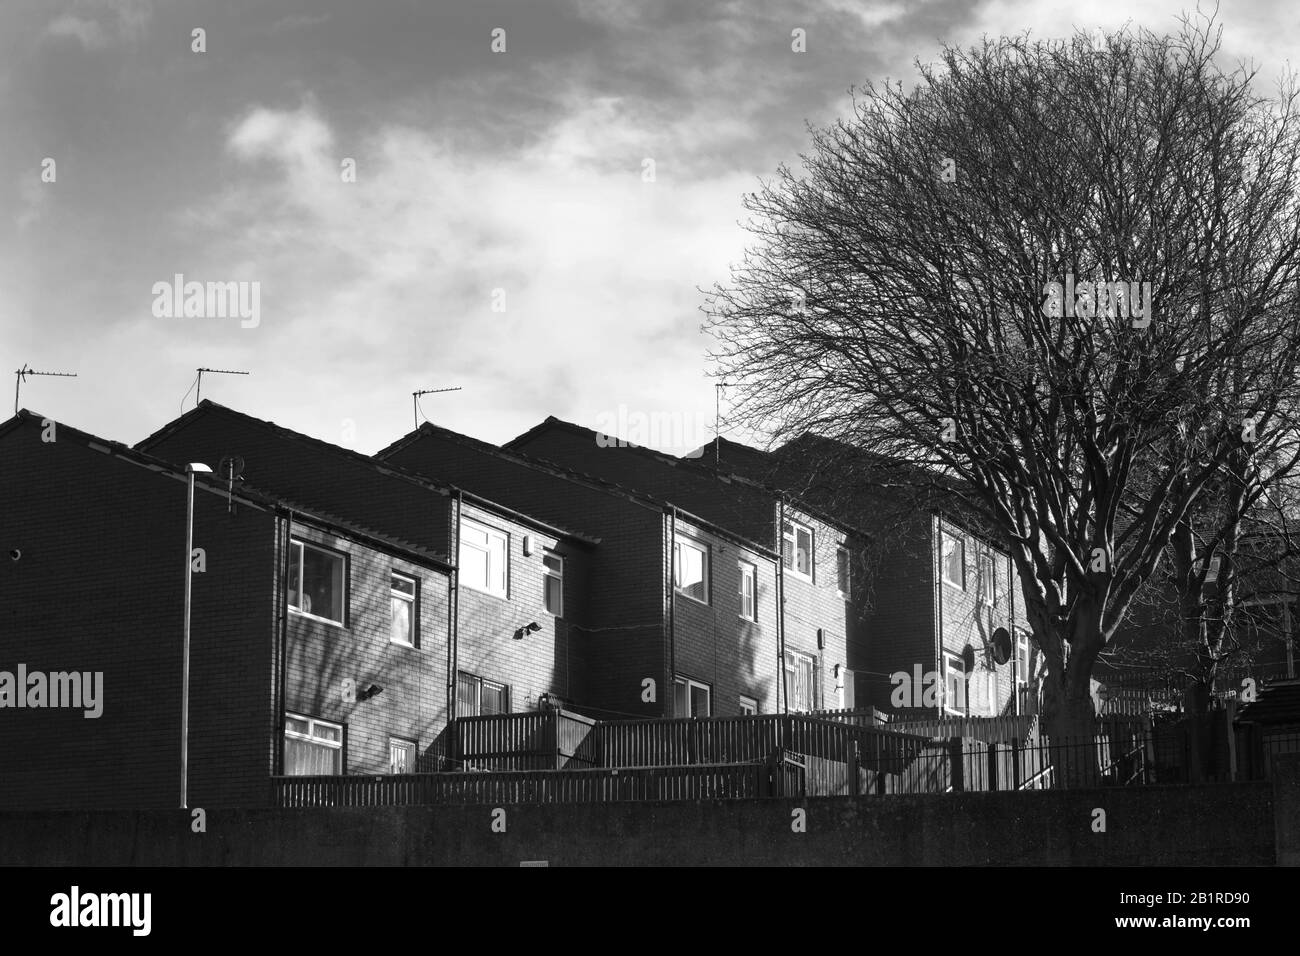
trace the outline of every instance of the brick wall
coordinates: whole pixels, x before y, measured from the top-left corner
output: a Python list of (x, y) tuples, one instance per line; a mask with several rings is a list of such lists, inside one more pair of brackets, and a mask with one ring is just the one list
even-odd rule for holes
[[(387, 457), (389, 461), (553, 524), (599, 539), (586, 558), (580, 580), (585, 582), (588, 598), (569, 625), (580, 632), (571, 636), (571, 654), (586, 659), (586, 686), (573, 685), (583, 698), (572, 702), (576, 709), (604, 718), (661, 716), (664, 712), (667, 676), (665, 564), (663, 510), (495, 453), (494, 449), (441, 432), (427, 432)], [(642, 679), (655, 679), (655, 700), (643, 700)]]
[[(675, 531), (679, 539), (694, 542), (708, 549), (710, 566), (708, 603), (703, 603), (683, 593), (675, 593), (674, 642), (676, 674), (710, 685), (713, 716), (733, 716), (740, 713), (739, 699), (742, 694), (755, 700), (761, 713), (780, 712), (778, 653), (776, 562), (769, 557), (718, 536), (690, 522), (678, 520)], [(742, 560), (756, 569), (757, 620), (744, 620), (740, 615), (739, 592)]]
[[(975, 667), (966, 677), (964, 712), (974, 716), (993, 716), (1014, 712), (1013, 690), (1015, 685), (1014, 659), (1000, 666), (994, 659), (991, 637), (995, 628), (1004, 627), (1014, 633), (1013, 624), (1026, 625), (1019, 579), (1008, 555), (995, 549), (951, 522), (935, 519), (936, 579), (942, 582), (938, 590), (941, 596), (942, 650), (959, 656), (968, 644), (975, 650)], [(965, 589), (944, 581), (938, 563), (942, 559), (938, 534), (946, 532), (963, 541), (965, 561)], [(979, 601), (979, 574), (978, 557), (982, 552), (992, 556), (996, 576), (995, 603)]]
[[(509, 686), (512, 712), (536, 710), (540, 694), (549, 694), (569, 703), (585, 701), (585, 641), (574, 622), (584, 619), (584, 582), (587, 576), (587, 548), (535, 530), (477, 506), (465, 504), (463, 518), (502, 532), (507, 538), (509, 553), (507, 596), (501, 597), (467, 586), (463, 580), (460, 592), (458, 670)], [(549, 549), (564, 558), (564, 614), (558, 618), (547, 611), (544, 600), (544, 554)], [(515, 630), (534, 621), (541, 629), (514, 640)], [(524, 554), (525, 537), (531, 540), (531, 554)]]
[[(0, 709), (0, 807), (178, 807), (179, 785), (186, 483), (93, 449), (70, 429), (56, 429), (53, 442), (42, 442), (40, 420), (28, 420), (0, 436), (0, 491), (6, 504), (0, 516), (0, 669), (13, 672), (20, 661), (33, 671), (103, 671), (103, 714), (87, 720), (81, 710)], [(228, 512), (224, 495), (200, 488), (195, 495), (195, 545), (206, 551), (206, 572), (193, 574), (190, 728), (190, 806), (265, 804), (271, 753), (271, 656), (275, 631), (271, 588), (274, 572), (274, 518), (250, 506)], [(14, 547), (23, 553), (16, 563), (6, 555)]]
[[(445, 572), (409, 561), (298, 522), (292, 528), (292, 539), (313, 543), (347, 557), (346, 627), (290, 611), (288, 623), (286, 701), (287, 712), (345, 725), (345, 771), (349, 773), (388, 773), (390, 736), (416, 742), (419, 754), (427, 754), (448, 721), (447, 661), (449, 576)], [(391, 576), (394, 571), (418, 580), (418, 646), (410, 647), (391, 640)], [(366, 701), (344, 700), (343, 682), (350, 678), (358, 689), (374, 683), (384, 690)]]

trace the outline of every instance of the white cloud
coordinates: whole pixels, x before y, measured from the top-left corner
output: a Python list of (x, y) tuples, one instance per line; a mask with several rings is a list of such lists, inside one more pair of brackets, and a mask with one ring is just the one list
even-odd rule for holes
[[(684, 178), (672, 157), (692, 135), (689, 117), (677, 117), (652, 129), (624, 103), (609, 98), (575, 102), (563, 120), (526, 148), (468, 155), (449, 148), (437, 131), (387, 123), (360, 139), (335, 133), (312, 100), (293, 110), (252, 107), (230, 126), (226, 147), (239, 164), (237, 181), (213, 204), (189, 210), (187, 225), (209, 228), (217, 239), (211, 278), (232, 278), (216, 262), (246, 262), (240, 278), (264, 279), (262, 328), (276, 354), (293, 354), (300, 369), (345, 366), (363, 380), (425, 382), (432, 375), (450, 376), (477, 395), (473, 430), (492, 429), (493, 405), (565, 414), (570, 408), (614, 408), (620, 403), (645, 411), (688, 411), (712, 400), (711, 388), (699, 375), (706, 343), (699, 333), (698, 286), (720, 279), (742, 250), (740, 195), (753, 183), (743, 174)], [(358, 182), (342, 183), (338, 165), (345, 155), (357, 159)], [(651, 152), (657, 158), (657, 181), (642, 182), (641, 158)], [(491, 311), (493, 289), (505, 289), (506, 312)]]
[(152, 0), (77, 0), (70, 10), (50, 21), (44, 32), (50, 37), (76, 39), (85, 50), (102, 49), (117, 42), (136, 41), (142, 37), (152, 16), (153, 8)]
[(108, 45), (108, 37), (98, 21), (69, 14), (64, 14), (51, 21), (46, 28), (46, 33), (51, 36), (73, 38), (79, 41), (85, 49), (99, 49)]

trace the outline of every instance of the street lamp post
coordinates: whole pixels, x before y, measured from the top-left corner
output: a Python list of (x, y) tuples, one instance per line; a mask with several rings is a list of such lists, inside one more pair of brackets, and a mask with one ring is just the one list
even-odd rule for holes
[(181, 733), (181, 767), (180, 806), (186, 810), (188, 801), (188, 730), (192, 578), (194, 487), (194, 474), (199, 473), (211, 474), (211, 469), (203, 463), (190, 463), (187, 467), (187, 531), (185, 559), (183, 666)]

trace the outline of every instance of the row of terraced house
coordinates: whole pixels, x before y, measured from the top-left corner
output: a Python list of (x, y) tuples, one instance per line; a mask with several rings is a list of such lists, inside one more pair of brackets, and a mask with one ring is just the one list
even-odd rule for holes
[[(461, 756), (448, 734), (458, 722), (496, 715), (564, 712), (591, 722), (830, 712), (994, 716), (1032, 714), (1040, 662), (1023, 623), (1013, 565), (1005, 552), (942, 504), (916, 513), (881, 545), (870, 500), (850, 508), (773, 483), (770, 454), (720, 439), (692, 459), (610, 442), (587, 429), (552, 418), (500, 447), (426, 423), (371, 457), (206, 401), (132, 447), (23, 411), (0, 427), (0, 549), (7, 553), (0, 575), (0, 809), (176, 806), (184, 707), (187, 787), (191, 806), (261, 806), (271, 777), (395, 774), (456, 769)], [(182, 635), (189, 615), (189, 682), (182, 681)]]

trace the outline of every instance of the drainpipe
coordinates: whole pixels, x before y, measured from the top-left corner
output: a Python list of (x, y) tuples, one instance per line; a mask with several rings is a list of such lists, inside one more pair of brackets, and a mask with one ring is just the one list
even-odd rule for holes
[(1009, 630), (1012, 637), (1012, 649), (1014, 665), (1012, 672), (1012, 694), (1014, 701), (1014, 715), (1020, 717), (1022, 709), (1018, 651), (1019, 645), (1019, 636), (1016, 623), (1015, 610), (1015, 586), (1013, 578), (1014, 564), (1014, 558), (1009, 554), (1007, 571)]
[(785, 521), (785, 506), (783, 493), (779, 498), (777, 534), (777, 552), (778, 556), (776, 565), (777, 603), (778, 671), (780, 678), (781, 713), (788, 715), (788, 681), (785, 665), (785, 606), (784, 583), (784, 549), (783, 528)]
[(288, 509), (283, 524), (284, 529), (281, 568), (281, 599), (278, 642), (278, 651), (277, 700), (278, 710), (276, 714), (273, 732), (275, 736), (274, 771), (275, 775), (283, 775), (285, 758), (284, 717), (287, 701), (287, 626), (289, 603), (289, 578), (291, 558), (293, 515), (292, 509)]
[(675, 708), (675, 622), (676, 538), (676, 526), (678, 509), (674, 506), (670, 506), (670, 542), (669, 553), (670, 561), (668, 585), (669, 605), (668, 654), (668, 684), (665, 692), (672, 694), (671, 700), (673, 704), (672, 717), (678, 717)]
[(453, 566), (449, 604), (448, 679), (448, 701), (449, 727), (458, 715), (458, 686), (457, 679), (458, 657), (459, 571), (459, 547), (461, 516), (463, 508), (463, 499), (461, 491), (458, 487), (455, 491), (454, 539), (452, 545)]
[(939, 718), (946, 716), (948, 703), (946, 699), (947, 685), (946, 667), (947, 663), (943, 650), (944, 626), (944, 606), (945, 596), (942, 566), (942, 549), (944, 526), (941, 514), (935, 518), (936, 525), (932, 532), (932, 572), (934, 576), (936, 588), (936, 625), (934, 650), (937, 676), (943, 681), (942, 687), (944, 696), (943, 704), (939, 709)]

